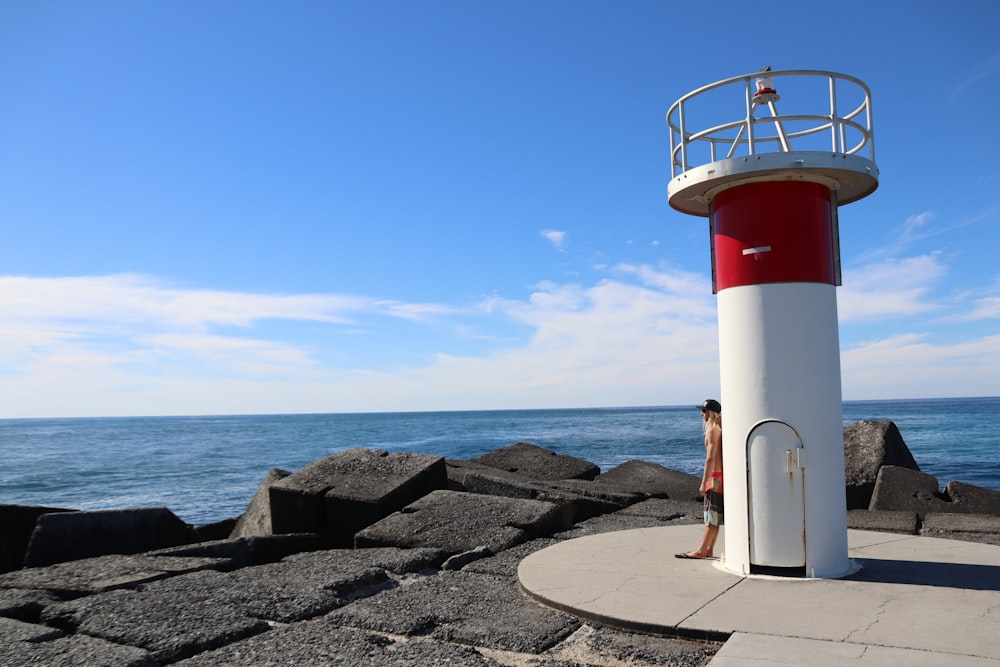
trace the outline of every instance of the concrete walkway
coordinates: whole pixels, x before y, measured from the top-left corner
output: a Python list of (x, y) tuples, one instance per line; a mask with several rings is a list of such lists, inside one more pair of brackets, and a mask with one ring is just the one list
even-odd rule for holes
[[(921, 666), (978, 667), (1000, 664), (1000, 546), (868, 531), (848, 531), (849, 556), (862, 566), (858, 573), (840, 580), (798, 579), (738, 575), (725, 570), (718, 561), (676, 559), (673, 555), (697, 547), (703, 526), (687, 525), (604, 533), (563, 542), (530, 555), (521, 562), (517, 574), (526, 594), (546, 605), (595, 622), (643, 632), (727, 640), (709, 667), (740, 667), (769, 665), (808, 666)], [(716, 550), (724, 552), (724, 529)]]

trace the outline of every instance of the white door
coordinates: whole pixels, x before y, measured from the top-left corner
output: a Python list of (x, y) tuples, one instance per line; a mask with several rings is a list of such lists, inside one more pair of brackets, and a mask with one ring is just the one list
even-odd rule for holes
[(773, 567), (805, 567), (804, 488), (802, 462), (803, 445), (795, 431), (784, 422), (768, 421), (757, 425), (749, 434), (747, 444), (749, 510), (750, 518), (750, 565)]

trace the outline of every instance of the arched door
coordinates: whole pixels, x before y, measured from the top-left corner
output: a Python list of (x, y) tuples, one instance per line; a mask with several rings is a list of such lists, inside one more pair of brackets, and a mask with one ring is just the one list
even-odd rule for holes
[(803, 460), (803, 444), (794, 429), (781, 421), (765, 421), (752, 428), (747, 440), (750, 565), (769, 567), (805, 567), (805, 534)]

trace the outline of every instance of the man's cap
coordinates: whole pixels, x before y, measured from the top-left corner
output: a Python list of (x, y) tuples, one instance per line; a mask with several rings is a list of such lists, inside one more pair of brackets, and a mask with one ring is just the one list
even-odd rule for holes
[(721, 404), (717, 400), (711, 399), (707, 399), (701, 405), (696, 407), (703, 411), (708, 410), (721, 414)]

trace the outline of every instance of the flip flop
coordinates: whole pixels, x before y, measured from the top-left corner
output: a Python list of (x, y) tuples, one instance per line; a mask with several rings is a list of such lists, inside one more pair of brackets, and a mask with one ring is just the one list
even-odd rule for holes
[(675, 558), (682, 559), (701, 559), (703, 558), (691, 556), (687, 553), (677, 553), (679, 554), (675, 554)]

